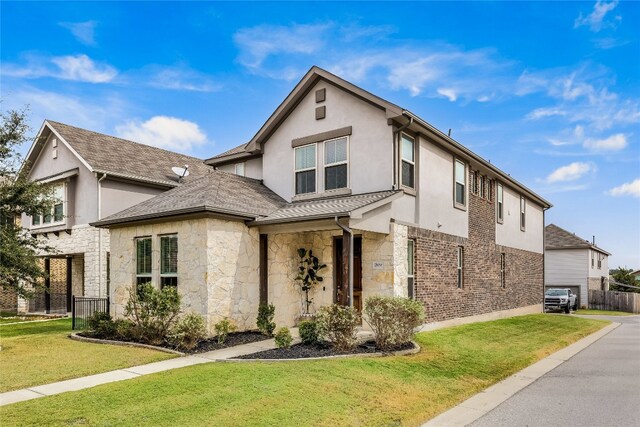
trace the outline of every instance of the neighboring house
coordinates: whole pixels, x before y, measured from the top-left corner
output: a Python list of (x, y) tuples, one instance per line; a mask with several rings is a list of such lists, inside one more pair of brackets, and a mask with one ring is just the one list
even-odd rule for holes
[(325, 280), (312, 292), (313, 310), (330, 303), (352, 304), (360, 311), (366, 297), (376, 294), (412, 297), (424, 303), (428, 322), (500, 311), (541, 311), (543, 288), (543, 242), (544, 212), (550, 204), (508, 175), (417, 116), (315, 66), (304, 77), (249, 142), (206, 161), (217, 169), (214, 173), (96, 222), (95, 226), (110, 228), (112, 259), (111, 282), (112, 312), (120, 316), (133, 284), (149, 282), (159, 286), (177, 286), (186, 308), (205, 315), (209, 329), (224, 316), (230, 318), (241, 328), (254, 328), (258, 305), (267, 302), (275, 304), (275, 321), (280, 325), (294, 325), (302, 309), (302, 296), (295, 284), (298, 248), (311, 249), (328, 267), (320, 272)]
[(634, 278), (635, 282), (640, 282), (640, 270), (635, 270), (637, 271), (633, 271), (631, 274)]
[(595, 243), (581, 238), (572, 233), (553, 224), (545, 226), (545, 284), (547, 288), (554, 287), (571, 288), (578, 296), (580, 306), (588, 306), (588, 289), (608, 290), (608, 279), (609, 275), (608, 258), (611, 254), (595, 245)]
[(33, 300), (21, 302), (21, 311), (70, 312), (71, 296), (106, 297), (109, 293), (110, 246), (108, 230), (93, 228), (90, 223), (142, 202), (179, 185), (179, 178), (170, 170), (174, 166), (189, 165), (190, 175), (182, 180), (187, 183), (206, 174), (211, 168), (203, 164), (202, 160), (52, 121), (46, 119), (27, 155), (22, 171), (28, 173), (29, 179), (52, 184), (57, 201), (52, 211), (33, 218), (23, 216), (22, 223), (32, 234), (47, 240), (47, 244), (56, 249), (55, 253), (43, 254), (44, 266), (50, 277), (44, 282), (50, 293), (40, 292)]

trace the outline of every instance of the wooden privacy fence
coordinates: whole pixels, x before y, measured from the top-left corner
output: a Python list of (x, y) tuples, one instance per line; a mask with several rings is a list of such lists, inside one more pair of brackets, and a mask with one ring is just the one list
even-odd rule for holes
[(593, 309), (608, 310), (612, 310), (640, 314), (640, 294), (638, 293), (613, 291), (589, 290), (589, 308)]

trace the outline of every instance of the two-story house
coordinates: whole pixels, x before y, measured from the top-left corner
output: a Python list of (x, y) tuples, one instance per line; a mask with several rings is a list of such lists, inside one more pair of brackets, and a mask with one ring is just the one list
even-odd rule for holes
[(293, 325), (303, 309), (302, 296), (296, 284), (298, 248), (311, 249), (328, 267), (321, 272), (324, 280), (312, 293), (313, 309), (334, 302), (353, 305), (360, 310), (365, 299), (373, 294), (408, 296), (424, 303), (428, 322), (500, 311), (541, 311), (543, 288), (543, 242), (544, 212), (551, 205), (525, 186), (412, 113), (378, 97), (326, 71), (313, 66), (249, 142), (205, 161), (216, 168), (215, 172), (94, 223), (111, 230), (111, 281), (112, 311), (119, 316), (134, 284), (149, 281), (160, 286), (177, 286), (187, 309), (206, 315), (210, 330), (215, 322), (226, 316), (243, 328), (254, 328), (259, 302), (274, 303), (278, 325)]
[(580, 307), (588, 307), (588, 289), (609, 290), (609, 273), (608, 258), (611, 254), (596, 245), (595, 239), (591, 242), (553, 224), (545, 226), (545, 286), (549, 288), (553, 287), (570, 288), (577, 295)]
[[(45, 271), (49, 274), (44, 284), (48, 292), (41, 291), (30, 301), (19, 301), (20, 311), (70, 312), (72, 296), (106, 297), (109, 293), (110, 249), (108, 230), (96, 228), (88, 224), (154, 197), (163, 192), (204, 175), (211, 169), (199, 159), (52, 121), (46, 120), (39, 131), (25, 159), (22, 171), (32, 180), (52, 184), (57, 202), (51, 211), (38, 216), (21, 218), (23, 226), (55, 250), (42, 254)], [(190, 174), (182, 180), (172, 172), (172, 167), (183, 167), (189, 165)]]

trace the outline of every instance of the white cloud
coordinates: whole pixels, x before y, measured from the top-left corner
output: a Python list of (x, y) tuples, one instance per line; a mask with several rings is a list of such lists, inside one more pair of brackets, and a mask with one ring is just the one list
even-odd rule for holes
[(456, 101), (457, 97), (456, 92), (454, 89), (448, 88), (439, 88), (438, 90), (437, 88), (437, 93), (447, 98), (452, 102)]
[(586, 139), (582, 145), (586, 148), (595, 151), (618, 151), (624, 149), (628, 145), (626, 137), (623, 133), (618, 133), (603, 139)]
[(526, 117), (528, 119), (535, 120), (547, 117), (558, 116), (565, 116), (569, 113), (562, 108), (554, 107), (542, 107), (534, 110), (527, 114)]
[(118, 70), (107, 64), (96, 62), (84, 54), (72, 56), (44, 57), (33, 55), (25, 55), (26, 64), (22, 65), (12, 64), (3, 64), (0, 70), (4, 76), (34, 79), (37, 78), (49, 77), (67, 80), (80, 81), (94, 83), (106, 83), (112, 81), (118, 74)]
[(85, 22), (59, 22), (58, 25), (69, 30), (74, 37), (80, 42), (86, 45), (91, 46), (96, 46), (95, 35), (95, 30), (97, 23), (96, 21), (87, 21)]
[(612, 196), (625, 196), (640, 197), (640, 178), (628, 183), (625, 183), (612, 189), (608, 191), (608, 194)]
[(597, 169), (593, 163), (575, 162), (568, 165), (560, 167), (547, 176), (545, 180), (548, 183), (574, 181), (582, 177), (588, 173), (593, 172)]
[(281, 54), (299, 54), (308, 55), (319, 51), (324, 45), (325, 34), (332, 25), (328, 24), (294, 24), (290, 26), (260, 25), (255, 27), (240, 29), (234, 35), (234, 41), (240, 50), (239, 62), (253, 72), (257, 72), (269, 56)]
[(129, 121), (122, 125), (116, 126), (116, 132), (120, 137), (141, 143), (171, 150), (181, 152), (190, 152), (194, 146), (198, 146), (203, 144), (207, 141), (207, 137), (197, 124), (193, 122), (173, 117), (163, 116), (156, 116), (144, 122), (136, 121)]
[(583, 26), (588, 26), (591, 31), (597, 32), (606, 27), (614, 27), (616, 22), (622, 20), (619, 15), (613, 17), (613, 20), (605, 20), (606, 16), (618, 6), (618, 0), (614, 0), (609, 2), (598, 0), (595, 4), (592, 12), (585, 16), (581, 13), (574, 23), (574, 29)]
[(214, 92), (222, 89), (222, 84), (215, 82), (211, 77), (182, 65), (181, 66), (169, 67), (152, 66), (148, 67), (147, 71), (150, 75), (147, 80), (151, 86), (164, 89), (203, 92)]

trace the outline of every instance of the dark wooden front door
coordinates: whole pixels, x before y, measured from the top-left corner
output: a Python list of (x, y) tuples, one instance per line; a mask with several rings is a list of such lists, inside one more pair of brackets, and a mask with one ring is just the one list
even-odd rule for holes
[[(344, 249), (346, 245), (348, 249), (348, 242), (345, 246), (343, 236), (334, 238), (334, 258), (335, 262), (334, 277), (334, 302), (344, 305), (348, 305), (348, 253)], [(354, 270), (353, 279), (353, 305), (360, 313), (362, 310), (362, 238), (357, 235), (354, 239), (354, 249), (353, 266)]]

